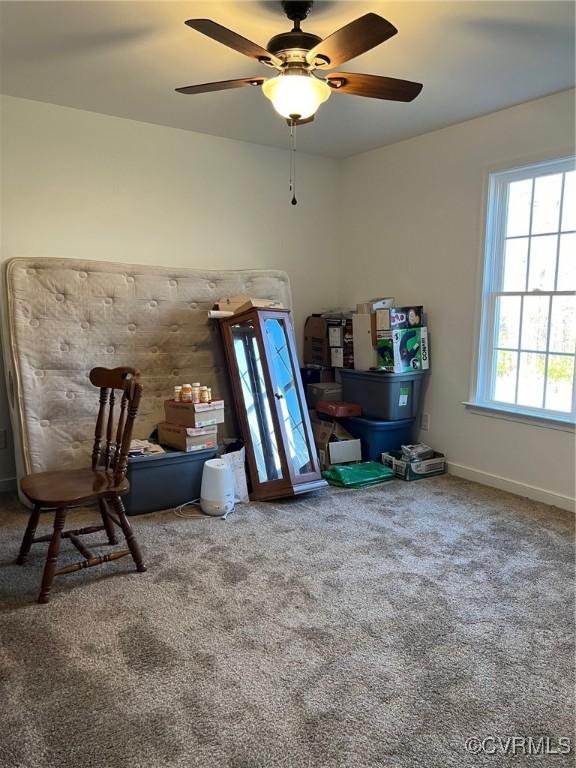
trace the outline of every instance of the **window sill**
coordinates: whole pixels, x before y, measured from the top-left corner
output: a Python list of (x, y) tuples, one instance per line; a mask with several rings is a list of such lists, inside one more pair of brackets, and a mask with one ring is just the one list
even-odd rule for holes
[(465, 401), (463, 404), (470, 412), (489, 417), (522, 423), (541, 428), (552, 429), (575, 433), (575, 423), (568, 417), (565, 419), (534, 414), (527, 411), (511, 410), (491, 404), (491, 405)]

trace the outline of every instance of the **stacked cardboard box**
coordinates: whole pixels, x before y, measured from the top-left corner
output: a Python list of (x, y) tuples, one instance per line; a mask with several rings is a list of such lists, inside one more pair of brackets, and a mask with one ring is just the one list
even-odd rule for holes
[(349, 315), (337, 312), (309, 316), (306, 321), (304, 331), (304, 365), (313, 365), (328, 368), (354, 368), (352, 319)]
[(421, 305), (406, 307), (394, 307), (394, 298), (386, 298), (373, 300), (357, 305), (357, 312), (353, 317), (354, 357), (354, 367), (359, 370), (368, 370), (372, 368), (380, 368), (388, 372), (402, 373), (429, 368), (428, 330), (423, 324), (423, 309)]
[(217, 447), (217, 425), (224, 422), (224, 400), (216, 400), (209, 403), (200, 403), (178, 402), (171, 399), (164, 402), (165, 414), (165, 422), (158, 424), (158, 442), (181, 451), (191, 452)]

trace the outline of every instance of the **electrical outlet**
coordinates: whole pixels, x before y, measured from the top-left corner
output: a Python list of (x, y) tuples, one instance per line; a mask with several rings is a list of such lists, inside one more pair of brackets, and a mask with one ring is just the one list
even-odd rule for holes
[(0, 430), (0, 450), (4, 450), (7, 449), (7, 431), (5, 430)]
[(430, 415), (427, 413), (423, 413), (421, 417), (421, 430), (426, 432), (429, 431), (430, 427)]

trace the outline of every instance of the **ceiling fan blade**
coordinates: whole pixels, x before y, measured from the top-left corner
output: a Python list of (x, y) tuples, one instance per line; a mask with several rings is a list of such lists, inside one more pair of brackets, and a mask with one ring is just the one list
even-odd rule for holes
[(317, 66), (335, 66), (354, 58), (387, 40), (397, 33), (397, 29), (383, 17), (373, 13), (368, 13), (343, 27), (319, 43), (307, 53), (307, 62), (311, 64), (318, 59), (327, 59), (325, 63), (317, 63)]
[(409, 102), (416, 98), (423, 88), (423, 84), (404, 80), (380, 76), (354, 73), (344, 72), (340, 73), (331, 73), (326, 76), (326, 81), (333, 90), (353, 95), (396, 101)]
[(270, 63), (278, 67), (282, 65), (282, 61), (262, 47), (227, 28), (219, 24), (208, 19), (190, 19), (185, 22), (185, 24), (220, 43), (225, 45), (247, 56), (255, 59), (264, 63)]
[(304, 125), (310, 123), (314, 121), (314, 115), (304, 119), (300, 119), (293, 121), (289, 118), (286, 119), (286, 123), (290, 126), (293, 124), (297, 126)]
[(177, 93), (190, 94), (204, 93), (232, 89), (238, 88), (250, 85), (253, 86), (260, 86), (265, 82), (266, 78), (260, 77), (254, 77), (250, 78), (244, 78), (194, 85), (176, 88)]

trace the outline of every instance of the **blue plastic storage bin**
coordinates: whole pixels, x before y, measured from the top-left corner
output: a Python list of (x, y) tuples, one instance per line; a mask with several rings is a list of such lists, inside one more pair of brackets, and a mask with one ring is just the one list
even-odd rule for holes
[(399, 450), (402, 444), (412, 444), (416, 418), (391, 421), (384, 421), (359, 417), (351, 417), (341, 420), (344, 427), (356, 438), (361, 438), (362, 456), (364, 460), (381, 461), (381, 453), (392, 450)]
[(127, 477), (130, 484), (130, 491), (122, 497), (128, 515), (134, 515), (174, 508), (186, 502), (197, 499), (200, 495), (201, 482), (204, 464), (209, 459), (216, 457), (218, 451), (214, 448), (188, 452), (171, 450), (165, 447), (165, 453), (130, 457), (128, 461)]

